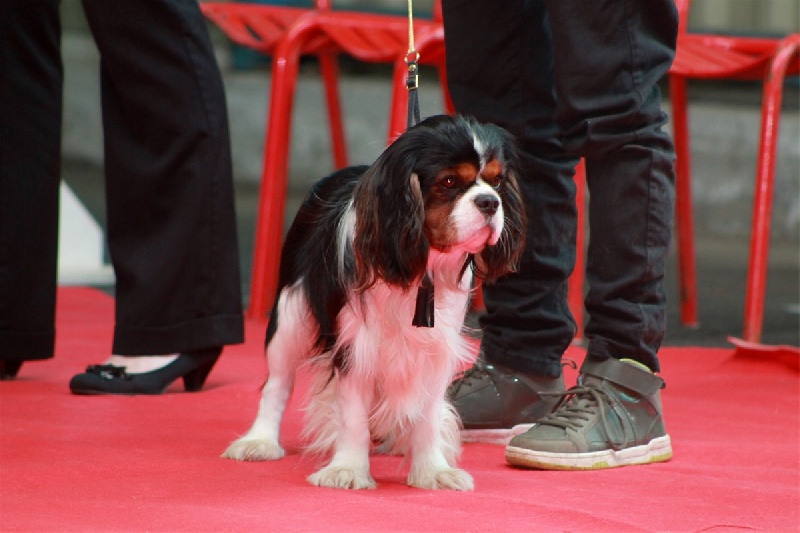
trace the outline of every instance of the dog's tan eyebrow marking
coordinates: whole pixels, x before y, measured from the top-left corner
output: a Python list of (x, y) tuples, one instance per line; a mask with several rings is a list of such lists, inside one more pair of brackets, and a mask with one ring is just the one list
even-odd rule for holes
[(478, 169), (475, 165), (468, 163), (462, 163), (454, 168), (456, 174), (459, 178), (464, 184), (469, 184), (475, 181), (478, 173)]
[(487, 181), (492, 182), (502, 173), (504, 168), (502, 163), (496, 159), (492, 159), (486, 163), (480, 173), (481, 177)]

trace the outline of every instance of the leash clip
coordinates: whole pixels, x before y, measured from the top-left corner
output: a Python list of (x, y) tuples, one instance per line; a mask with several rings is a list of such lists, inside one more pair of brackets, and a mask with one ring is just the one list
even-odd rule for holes
[(418, 70), (419, 53), (415, 50), (409, 50), (406, 55), (407, 73), (406, 88), (410, 91), (418, 88), (418, 76), (419, 68)]

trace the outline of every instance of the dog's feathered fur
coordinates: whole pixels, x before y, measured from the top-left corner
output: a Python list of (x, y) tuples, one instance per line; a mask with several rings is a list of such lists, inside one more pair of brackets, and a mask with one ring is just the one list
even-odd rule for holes
[[(381, 441), (383, 450), (410, 456), (409, 485), (426, 488), (472, 489), (472, 477), (454, 465), (460, 450), (457, 416), (446, 398), (446, 389), (455, 373), (475, 357), (461, 334), (474, 274), (489, 282), (515, 268), (524, 244), (525, 213), (516, 180), (517, 164), (513, 141), (504, 130), (463, 117), (441, 116), (429, 118), (407, 131), (388, 147), (373, 165), (341, 169), (317, 183), (301, 207), (284, 243), (277, 299), (267, 331), (266, 348), (270, 373), (255, 422), (248, 433), (230, 445), (224, 456), (241, 460), (277, 459), (284, 454), (278, 440), (281, 417), (292, 389), (296, 368), (308, 361), (314, 377), (305, 433), (311, 451), (331, 457), (327, 465), (308, 478), (315, 485), (348, 488), (371, 488), (376, 485), (369, 473), (369, 454), (372, 441)], [(434, 286), (435, 327), (412, 326), (417, 293), (426, 272)]]

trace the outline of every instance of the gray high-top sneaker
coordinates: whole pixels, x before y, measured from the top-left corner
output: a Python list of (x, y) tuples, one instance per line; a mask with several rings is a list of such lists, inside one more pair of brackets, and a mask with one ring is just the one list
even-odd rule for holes
[(560, 404), (551, 414), (543, 418), (528, 431), (513, 438), (506, 449), (506, 459), (510, 464), (527, 467), (554, 470), (587, 470), (666, 461), (672, 457), (670, 438), (666, 433), (663, 420), (660, 389), (664, 387), (663, 380), (635, 361), (610, 359), (599, 361), (587, 359), (582, 366), (578, 384), (564, 393)]
[(463, 426), (461, 433), (462, 442), (477, 442), (506, 445), (513, 436), (525, 432), (538, 420), (549, 413), (558, 402), (558, 394), (565, 390), (563, 377), (554, 378), (521, 373), (486, 361), (480, 357), (472, 367), (454, 380), (448, 389), (448, 396), (459, 415)]

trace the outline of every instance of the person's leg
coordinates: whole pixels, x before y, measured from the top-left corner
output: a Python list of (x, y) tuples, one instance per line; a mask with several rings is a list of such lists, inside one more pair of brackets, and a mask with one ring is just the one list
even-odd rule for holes
[(602, 359), (610, 357), (635, 359), (658, 372), (657, 353), (665, 332), (664, 264), (670, 241), (673, 211), (674, 153), (670, 137), (662, 128), (666, 123), (657, 82), (668, 72), (674, 54), (677, 31), (677, 17), (673, 0), (661, 0), (644, 4), (633, 0), (596, 2), (587, 7), (584, 1), (548, 1), (548, 11), (553, 21), (558, 105), (557, 117), (567, 150), (586, 158), (590, 198), (589, 223), (591, 235), (587, 259), (587, 279), (590, 289), (585, 303), (590, 317), (586, 327), (589, 356)]
[(195, 0), (153, 0), (146, 2), (109, 2), (105, 0), (84, 0), (86, 15), (100, 52), (109, 246), (116, 277), (116, 323), (112, 353), (129, 356), (195, 352), (243, 341), (243, 318), (227, 113), (222, 82), (205, 23)]
[(665, 332), (664, 264), (670, 240), (673, 208), (673, 152), (670, 137), (661, 129), (667, 119), (661, 108), (657, 82), (668, 70), (674, 55), (678, 17), (672, 0), (641, 2), (634, 0), (548, 0), (547, 7), (552, 21), (558, 108), (556, 120), (562, 131), (566, 150), (586, 157), (590, 202), (590, 240), (586, 278), (591, 286), (585, 303), (590, 316), (586, 329), (589, 346), (579, 382), (558, 409), (525, 434), (512, 439), (506, 454), (510, 463), (545, 468), (590, 469), (667, 460), (672, 456), (670, 441), (664, 427), (659, 391), (664, 382), (652, 373), (659, 370), (657, 353)]
[(22, 361), (51, 358), (54, 350), (59, 197), (62, 100), (62, 71), (60, 53), (59, 1), (3, 0), (0, 4), (0, 143), (0, 365), (0, 374), (13, 378)]
[[(575, 262), (576, 221), (574, 171), (578, 158), (564, 154), (553, 119), (555, 103), (552, 75), (553, 61), (549, 26), (542, 1), (470, 2), (466, 0), (443, 0), (447, 57), (448, 86), (457, 111), (505, 127), (518, 139), (522, 164), (521, 189), (525, 198), (529, 223), (526, 247), (519, 271), (483, 288), (486, 313), (481, 319), (483, 360), (451, 388), (451, 395), (467, 429), (466, 438), (479, 438), (480, 429), (507, 429), (521, 423), (530, 423), (550, 410), (551, 402), (541, 402), (538, 393), (563, 389), (560, 358), (574, 337), (575, 325), (566, 301), (567, 281)], [(499, 402), (490, 403), (490, 397), (503, 399)], [(503, 433), (485, 431), (490, 435)]]

